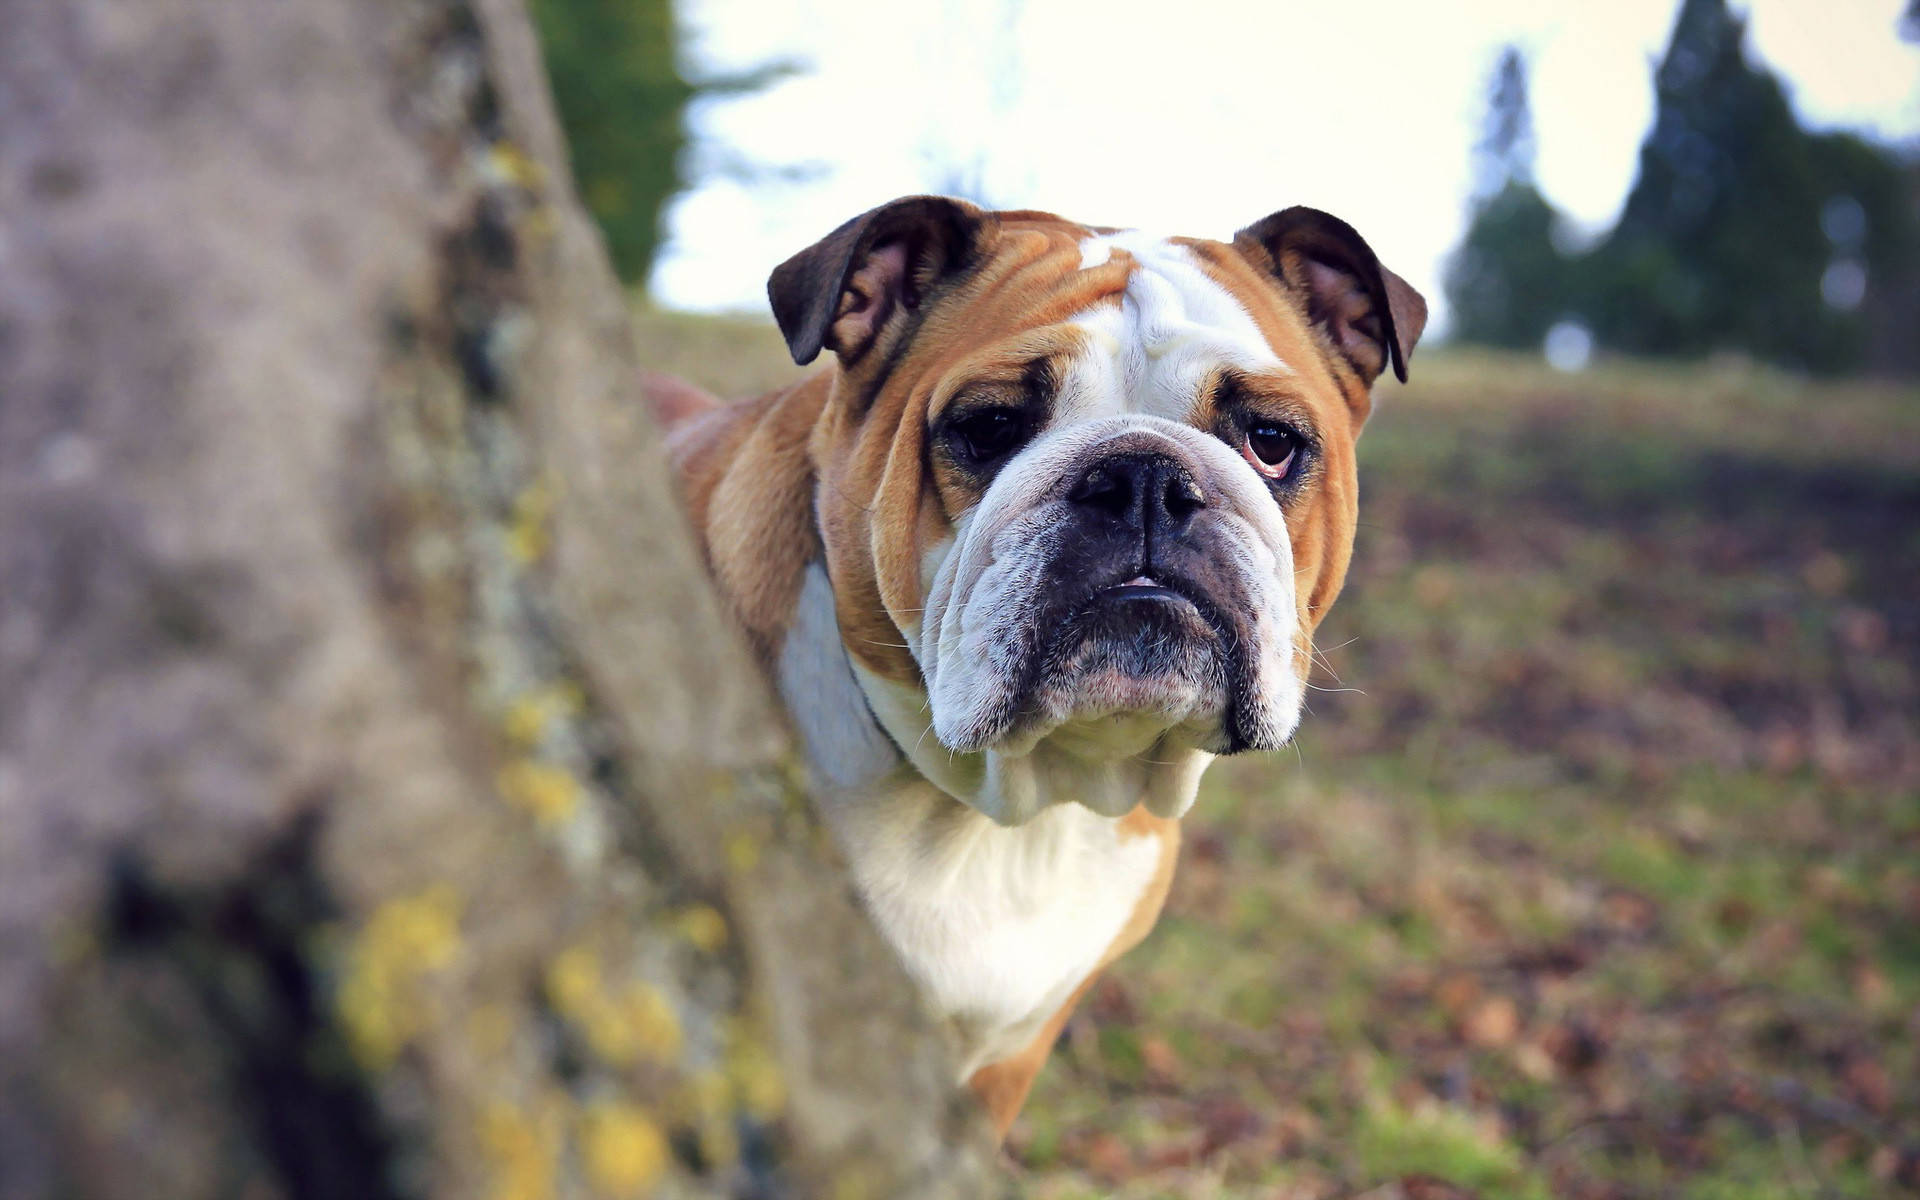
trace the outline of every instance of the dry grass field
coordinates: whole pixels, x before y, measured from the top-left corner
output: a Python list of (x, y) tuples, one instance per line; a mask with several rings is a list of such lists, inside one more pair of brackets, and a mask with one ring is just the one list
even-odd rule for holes
[[(1327, 664), (1295, 752), (1216, 765), (1192, 817), (1174, 895), (1159, 929), (1091, 994), (1015, 1130), (1008, 1151), (1019, 1190), (1036, 1197), (1668, 1197), (1692, 1199), (1920, 1196), (1920, 389), (1812, 382), (1733, 362), (1679, 369), (1620, 363), (1566, 376), (1523, 361), (1439, 352), (1416, 359), (1411, 386), (1383, 385), (1362, 449), (1362, 522), (1347, 590), (1319, 636)], [(776, 334), (765, 325), (641, 313), (645, 361), (737, 395), (791, 376)]]

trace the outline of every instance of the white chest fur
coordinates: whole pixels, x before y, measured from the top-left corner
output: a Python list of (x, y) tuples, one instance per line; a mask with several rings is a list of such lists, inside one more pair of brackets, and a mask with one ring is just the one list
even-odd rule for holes
[(1162, 844), (1156, 837), (1123, 835), (1118, 821), (1071, 802), (1048, 808), (1019, 827), (1001, 826), (932, 785), (894, 750), (867, 708), (832, 619), (832, 593), (821, 566), (811, 566), (779, 666), (781, 691), (813, 762), (825, 815), (843, 849), (873, 918), (932, 1006), (959, 1034), (962, 1078), (1023, 1048), (1099, 964), (1128, 921), (1155, 874)]
[(1017, 1052), (1095, 969), (1122, 930), (1156, 871), (1162, 843), (1152, 836), (1123, 836), (1118, 821), (1077, 805), (1057, 805), (1017, 828), (1002, 827), (918, 779), (861, 795), (838, 797), (828, 809), (851, 858), (856, 880), (878, 924), (934, 1007), (960, 1034), (963, 1079), (978, 1068)]

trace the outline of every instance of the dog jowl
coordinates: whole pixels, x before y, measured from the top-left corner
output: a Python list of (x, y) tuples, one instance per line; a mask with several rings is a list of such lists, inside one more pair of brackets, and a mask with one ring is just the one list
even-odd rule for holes
[(1426, 306), (1343, 221), (1312, 209), (1287, 208), (1222, 241), (1148, 236), (1025, 211), (990, 213), (958, 200), (912, 196), (862, 214), (775, 269), (768, 286), (774, 313), (797, 363), (831, 352), (831, 366), (759, 400), (684, 416), (671, 436), (686, 495), (721, 591), (773, 672), (821, 782), (822, 805), (878, 926), (959, 1038), (963, 1071), (1005, 1129), (1079, 989), (1150, 926), (1166, 890), (1181, 816), (1214, 755), (1282, 746), (1299, 721), (1315, 628), (1341, 589), (1358, 511), (1354, 451), (1376, 378), (1390, 368), (1403, 380)]

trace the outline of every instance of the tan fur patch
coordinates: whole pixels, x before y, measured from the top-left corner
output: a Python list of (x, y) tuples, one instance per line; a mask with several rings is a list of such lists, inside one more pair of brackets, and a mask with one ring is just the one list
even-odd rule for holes
[(831, 377), (823, 373), (761, 398), (714, 410), (680, 427), (669, 441), (670, 456), (679, 474), (684, 501), (724, 600), (747, 633), (763, 664), (771, 662), (789, 624), (805, 566), (821, 554), (812, 516), (815, 474), (804, 448), (826, 402)]

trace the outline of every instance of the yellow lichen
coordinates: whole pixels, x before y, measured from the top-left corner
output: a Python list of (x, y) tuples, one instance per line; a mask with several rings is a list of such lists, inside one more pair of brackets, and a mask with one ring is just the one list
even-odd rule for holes
[(855, 1161), (842, 1168), (833, 1180), (829, 1193), (831, 1200), (871, 1200), (884, 1193), (872, 1177), (872, 1168), (863, 1162)]
[(517, 147), (507, 141), (495, 142), (489, 149), (488, 165), (503, 179), (530, 190), (537, 190), (543, 183), (544, 173), (540, 165)]
[(528, 759), (519, 759), (502, 768), (498, 780), (499, 790), (509, 802), (529, 812), (543, 826), (552, 827), (562, 824), (578, 810), (582, 788), (573, 775), (561, 767)]
[(618, 1008), (601, 996), (589, 1009), (576, 1015), (575, 1024), (595, 1057), (614, 1066), (628, 1066), (638, 1058), (639, 1050), (635, 1033)]
[(451, 964), (460, 948), (460, 898), (449, 886), (437, 885), (419, 893), (391, 900), (377, 907), (349, 948), (345, 973), (337, 1001), (341, 1018), (355, 1055), (370, 1069), (384, 1069), (423, 1027), (432, 1009), (423, 991), (426, 976)]
[(577, 945), (564, 950), (552, 960), (546, 973), (546, 989), (549, 1000), (562, 1015), (570, 1017), (586, 1008), (600, 991), (600, 964), (597, 956), (590, 947)]
[(537, 1115), (529, 1115), (506, 1103), (494, 1103), (482, 1112), (479, 1124), (479, 1141), (487, 1165), (491, 1200), (551, 1200), (555, 1193), (555, 1170), (563, 1134), (563, 1106), (551, 1102)]
[(523, 566), (535, 563), (545, 555), (550, 543), (549, 524), (553, 509), (553, 494), (543, 481), (537, 480), (523, 489), (515, 499), (506, 534), (507, 551), (512, 560)]
[(548, 966), (546, 992), (556, 1011), (581, 1035), (596, 1058), (616, 1066), (628, 1066), (639, 1060), (669, 1061), (679, 1054), (683, 1040), (682, 1026), (669, 1000), (656, 986), (638, 982), (617, 993), (603, 985), (599, 959), (591, 950), (578, 945), (563, 952)]
[(623, 1007), (640, 1053), (657, 1061), (670, 1061), (679, 1054), (683, 1041), (682, 1027), (676, 1013), (667, 997), (658, 988), (646, 983), (637, 983), (628, 989)]
[(630, 1104), (608, 1102), (594, 1105), (587, 1111), (581, 1126), (580, 1146), (588, 1180), (595, 1192), (607, 1197), (630, 1197), (644, 1195), (657, 1183), (667, 1168), (670, 1153), (667, 1140), (654, 1120), (644, 1110)]
[(737, 873), (749, 873), (758, 865), (760, 853), (759, 843), (752, 835), (742, 832), (737, 832), (726, 838), (725, 851), (728, 863), (732, 870)]
[(544, 735), (549, 716), (545, 706), (540, 703), (537, 694), (531, 694), (514, 702), (508, 709), (502, 721), (504, 731), (509, 740), (519, 747), (530, 749), (538, 745)]
[(532, 749), (540, 743), (551, 722), (576, 716), (584, 707), (584, 698), (578, 686), (568, 682), (560, 682), (533, 690), (515, 699), (502, 719), (503, 729), (509, 740), (523, 749)]
[(686, 1124), (702, 1124), (726, 1117), (730, 1109), (732, 1088), (724, 1074), (712, 1068), (703, 1068), (691, 1072), (683, 1081), (672, 1100), (677, 1119)]
[(374, 1070), (385, 1069), (397, 1055), (411, 1030), (403, 1030), (404, 1017), (398, 1015), (391, 990), (383, 977), (373, 972), (353, 971), (347, 977), (340, 990), (337, 1001), (340, 1015), (355, 1056), (365, 1066)]
[(732, 1166), (739, 1161), (740, 1153), (739, 1139), (733, 1122), (726, 1118), (715, 1118), (702, 1122), (698, 1128), (698, 1138), (702, 1159), (722, 1169)]
[(679, 910), (674, 919), (674, 927), (697, 949), (705, 953), (714, 953), (724, 947), (728, 938), (728, 928), (724, 917), (711, 905), (695, 904)]
[(763, 1120), (770, 1120), (782, 1113), (786, 1103), (786, 1089), (783, 1075), (762, 1041), (744, 1030), (735, 1029), (728, 1038), (726, 1070), (736, 1101), (745, 1111)]

